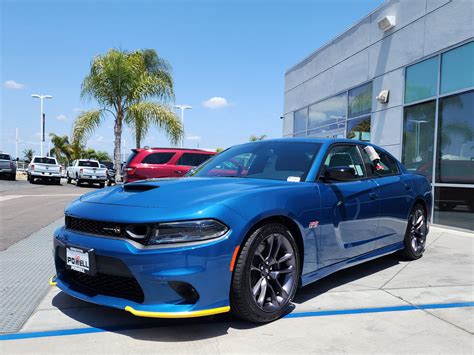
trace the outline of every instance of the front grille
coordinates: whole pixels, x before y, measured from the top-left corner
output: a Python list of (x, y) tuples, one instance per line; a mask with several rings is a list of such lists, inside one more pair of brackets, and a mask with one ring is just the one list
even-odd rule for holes
[(66, 215), (65, 220), (66, 229), (84, 233), (98, 235), (119, 237), (128, 238), (128, 234), (126, 232), (124, 224), (112, 222), (107, 222), (84, 219), (67, 216)]
[(72, 270), (64, 269), (61, 275), (70, 285), (70, 288), (76, 291), (92, 297), (99, 294), (126, 299), (134, 302), (141, 303), (144, 301), (144, 295), (142, 290), (136, 279), (133, 277), (127, 277), (98, 273), (93, 276)]

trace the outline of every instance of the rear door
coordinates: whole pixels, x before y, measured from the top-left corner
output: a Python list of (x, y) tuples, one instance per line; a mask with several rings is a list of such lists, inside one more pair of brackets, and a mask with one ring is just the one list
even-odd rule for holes
[(197, 166), (201, 164), (213, 156), (213, 154), (205, 153), (199, 153), (183, 152), (181, 156), (177, 160), (175, 168), (173, 172), (175, 174), (172, 176), (180, 177), (184, 175), (192, 168)]
[(161, 152), (154, 152), (149, 154), (145, 156), (141, 162), (137, 164), (137, 168), (135, 174), (137, 177), (147, 179), (151, 178), (172, 177), (174, 165), (167, 165), (173, 158), (176, 153), (167, 151), (163, 151)]
[(367, 172), (373, 179), (378, 186), (378, 196), (380, 203), (379, 221), (377, 231), (377, 235), (379, 239), (377, 243), (377, 248), (387, 246), (403, 240), (407, 224), (407, 219), (413, 200), (413, 193), (411, 185), (405, 182), (401, 173), (397, 162), (387, 154), (377, 149), (375, 149), (381, 159), (377, 167), (371, 162), (368, 156), (362, 148), (361, 153), (365, 163)]
[[(376, 246), (379, 202), (377, 198), (377, 184), (370, 178), (366, 174), (362, 158), (356, 144), (337, 144), (330, 147), (321, 168), (319, 182), (321, 196), (322, 216), (320, 223), (321, 235), (319, 246), (319, 252), (320, 267), (328, 266), (372, 251)], [(331, 167), (339, 167), (346, 166), (354, 168), (356, 175), (352, 181), (328, 181), (323, 178), (325, 169)]]

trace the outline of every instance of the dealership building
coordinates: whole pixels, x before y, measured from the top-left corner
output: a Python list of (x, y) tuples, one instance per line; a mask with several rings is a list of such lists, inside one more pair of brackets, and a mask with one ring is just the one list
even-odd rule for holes
[(341, 34), (288, 70), (285, 75), (283, 137), (342, 137), (358, 139), (379, 145), (401, 160), (409, 170), (423, 174), (432, 182), (434, 201), (432, 223), (474, 231), (474, 0), (394, 0), (388, 1)]

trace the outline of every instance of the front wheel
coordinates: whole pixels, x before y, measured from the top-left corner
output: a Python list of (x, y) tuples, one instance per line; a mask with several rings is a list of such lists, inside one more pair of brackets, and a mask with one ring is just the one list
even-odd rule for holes
[(277, 223), (269, 223), (257, 229), (244, 244), (236, 263), (232, 282), (231, 299), (231, 308), (235, 315), (246, 320), (259, 323), (265, 323), (278, 319), (288, 311), (298, 285), (299, 273), (299, 252), (295, 241), (289, 230), (284, 225)]
[(407, 260), (415, 260), (421, 258), (425, 250), (426, 240), (427, 235), (428, 231), (427, 224), (427, 220), (425, 211), (422, 205), (416, 204), (413, 208), (409, 216), (407, 228), (404, 240), (404, 249), (400, 253), (403, 258)]

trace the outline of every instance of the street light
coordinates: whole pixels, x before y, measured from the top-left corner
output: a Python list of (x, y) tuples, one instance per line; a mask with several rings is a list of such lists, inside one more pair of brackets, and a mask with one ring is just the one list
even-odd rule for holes
[(183, 148), (184, 144), (184, 110), (189, 109), (193, 108), (192, 107), (188, 105), (175, 105), (175, 109), (176, 108), (181, 110), (181, 122), (183, 130), (183, 135), (181, 141), (181, 148)]
[(54, 97), (50, 95), (46, 95), (32, 94), (31, 96), (34, 98), (39, 98), (40, 100), (40, 148), (41, 156), (43, 156), (43, 150), (44, 132), (44, 119), (43, 104), (43, 100), (46, 99), (51, 99)]

